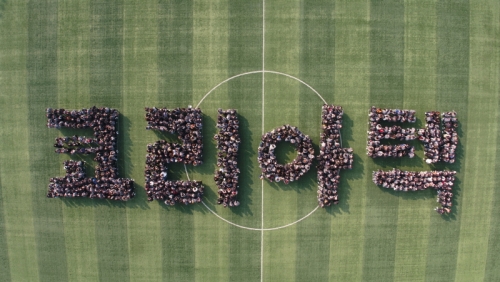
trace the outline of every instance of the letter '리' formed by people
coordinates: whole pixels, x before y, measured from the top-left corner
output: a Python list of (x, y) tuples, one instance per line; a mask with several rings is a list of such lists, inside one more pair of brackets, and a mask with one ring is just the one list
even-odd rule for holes
[(204, 188), (201, 181), (183, 181), (179, 180), (175, 181), (167, 180), (167, 164), (177, 162), (187, 164), (192, 164), (196, 166), (202, 164), (202, 152), (203, 148), (202, 137), (202, 114), (200, 109), (184, 108), (178, 108), (170, 110), (164, 108), (160, 109), (154, 108), (145, 108), (146, 113), (147, 129), (166, 131), (177, 135), (182, 144), (174, 143), (167, 143), (164, 139), (152, 144), (148, 144), (146, 157), (145, 178), (145, 189), (147, 192), (149, 201), (156, 200), (164, 201), (165, 205), (175, 205), (176, 203), (189, 204), (193, 204), (201, 202)]

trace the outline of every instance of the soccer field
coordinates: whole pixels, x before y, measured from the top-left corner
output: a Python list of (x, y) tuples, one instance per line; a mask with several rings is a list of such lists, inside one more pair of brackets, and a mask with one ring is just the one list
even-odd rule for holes
[[(312, 1), (278, 0), (111, 0), (0, 0), (0, 259), (0, 281), (382, 281), (500, 281), (500, 57), (500, 1), (402, 0), (318, 0)], [(64, 176), (63, 161), (81, 157), (54, 154), (54, 137), (92, 132), (86, 131), (48, 129), (45, 108), (83, 109), (96, 105), (119, 109), (119, 176), (135, 179), (136, 197), (127, 202), (81, 199), (47, 199), (49, 178)], [(320, 136), (322, 101), (344, 107), (342, 146), (354, 148), (354, 169), (341, 171), (340, 205), (317, 209), (317, 184), (315, 167), (291, 185), (261, 181), (257, 150), (263, 133), (289, 123), (311, 137), (317, 154)], [(158, 201), (148, 202), (144, 186), (146, 145), (162, 138), (172, 141), (177, 138), (146, 129), (144, 106), (174, 108), (199, 105), (203, 113), (203, 166), (170, 165), (169, 178), (202, 180), (205, 187), (204, 204), (169, 207)], [(417, 110), (417, 128), (425, 127), (424, 112), (456, 110), (460, 122), (457, 161), (453, 164), (426, 165), (422, 143), (415, 141), (416, 158), (374, 160), (366, 155), (369, 107)], [(230, 209), (217, 205), (215, 134), (218, 108), (238, 110), (242, 143), (239, 152), (241, 206)], [(452, 213), (443, 217), (432, 210), (436, 205), (436, 191), (393, 192), (372, 183), (372, 171), (396, 168), (404, 170), (457, 170)], [(290, 162), (297, 154), (290, 145), (277, 148), (281, 162)], [(92, 174), (95, 163), (91, 161), (86, 173)]]

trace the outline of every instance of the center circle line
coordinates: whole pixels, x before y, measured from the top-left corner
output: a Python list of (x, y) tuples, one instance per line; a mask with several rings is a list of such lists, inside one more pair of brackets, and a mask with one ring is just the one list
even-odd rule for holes
[[(322, 97), (320, 93), (311, 86), (305, 82), (298, 78), (288, 74), (276, 71), (268, 70), (255, 70), (257, 71), (252, 71), (238, 74), (228, 78), (219, 83), (207, 92), (198, 103), (195, 108), (199, 108), (202, 102), (214, 91), (219, 87), (229, 81), (242, 76), (253, 74), (257, 74), (261, 73), (263, 74), (268, 73), (280, 75), (293, 79), (299, 82), (307, 87), (312, 91), (322, 100), (324, 104), (327, 104), (326, 100)], [(254, 228), (240, 225), (230, 221), (224, 218), (211, 209), (204, 201), (200, 201), (205, 207), (207, 209), (218, 218), (227, 223), (236, 227), (248, 230), (255, 231), (270, 231), (282, 229), (296, 224), (301, 221), (312, 215), (320, 206), (317, 206), (310, 212), (303, 217), (291, 223), (286, 224), (281, 226), (269, 228)], [(190, 182), (190, 178), (187, 169), (186, 165), (184, 163), (185, 172), (188, 179)]]

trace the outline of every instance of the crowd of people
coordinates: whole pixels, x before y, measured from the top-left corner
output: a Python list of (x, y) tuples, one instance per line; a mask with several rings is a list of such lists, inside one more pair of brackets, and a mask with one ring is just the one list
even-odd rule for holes
[(204, 188), (201, 181), (185, 181), (181, 180), (171, 181), (165, 180), (156, 182), (152, 180), (149, 184), (150, 187), (148, 191), (147, 189), (148, 201), (158, 200), (163, 202), (167, 205), (172, 206), (177, 203), (186, 205), (191, 204), (200, 203), (202, 199)]
[(54, 145), (56, 148), (55, 152), (58, 153), (82, 154), (89, 155), (87, 154), (96, 153), (98, 148), (94, 147), (81, 147), (85, 145), (89, 145), (98, 144), (95, 138), (91, 138), (75, 135), (70, 137), (69, 136), (61, 137), (56, 138), (56, 142)]
[(145, 129), (152, 130), (166, 131), (173, 134), (177, 134), (182, 144), (170, 144), (164, 148), (169, 151), (165, 156), (167, 162), (182, 162), (186, 164), (192, 164), (196, 166), (202, 164), (202, 153), (203, 149), (202, 134), (202, 114), (200, 108), (178, 108), (171, 110), (164, 108), (159, 109), (155, 107), (151, 108), (146, 107), (146, 120), (148, 124)]
[(342, 124), (343, 110), (341, 106), (325, 105), (322, 108), (322, 132), (320, 136), (320, 153), (317, 159), (319, 163), (317, 166), (318, 174), (318, 203), (320, 207), (324, 207), (339, 203), (339, 199), (338, 190), (340, 178), (340, 169), (352, 169), (353, 159), (353, 150), (350, 148), (342, 148), (340, 142), (341, 138), (340, 131)]
[(407, 141), (416, 139), (415, 128), (402, 128), (399, 126), (383, 126), (379, 123), (383, 121), (390, 122), (407, 122), (414, 123), (416, 119), (414, 110), (383, 109), (372, 106), (369, 113), (369, 125), (367, 147), (367, 155), (373, 158), (382, 157), (399, 157), (408, 156), (412, 159), (415, 155), (415, 148), (407, 144), (389, 145), (382, 145), (380, 140), (392, 140)]
[[(67, 174), (61, 182), (61, 178), (51, 178), (49, 186), (48, 198), (67, 197), (65, 198), (86, 197), (93, 199), (103, 199), (127, 201), (136, 194), (131, 189), (133, 185), (132, 180), (120, 178), (113, 178), (109, 179), (104, 183), (96, 178), (90, 178), (86, 177), (85, 168), (85, 162), (69, 160), (63, 163)], [(130, 189), (124, 189), (123, 187), (130, 187)]]
[[(258, 150), (258, 161), (262, 172), (260, 177), (261, 179), (266, 178), (272, 182), (278, 182), (282, 181), (286, 184), (292, 181), (298, 180), (302, 175), (309, 171), (312, 161), (314, 158), (314, 151), (310, 137), (299, 131), (296, 127), (288, 125), (284, 125), (263, 135)], [(283, 141), (289, 142), (295, 146), (298, 152), (298, 156), (290, 163), (284, 165), (278, 163), (274, 151), (278, 142)]]
[(370, 122), (375, 122), (377, 123), (381, 121), (395, 122), (399, 122), (403, 123), (405, 122), (416, 123), (416, 117), (415, 115), (416, 111), (412, 110), (387, 109), (377, 108), (373, 105), (370, 110), (369, 117)]
[(218, 195), (217, 204), (222, 205), (225, 207), (234, 207), (239, 206), (240, 203), (237, 199), (239, 185), (238, 184), (238, 179), (240, 172), (238, 165), (238, 149), (240, 142), (239, 127), (239, 123), (236, 110), (233, 109), (227, 110), (218, 109), (217, 129), (219, 127), (219, 132), (213, 137), (217, 142), (217, 147), (218, 151), (217, 158), (217, 163), (218, 169), (216, 169), (214, 179), (218, 189)]
[(413, 191), (424, 190), (430, 188), (437, 190), (438, 194), (437, 201), (441, 206), (434, 209), (441, 214), (448, 214), (451, 212), (453, 192), (452, 189), (454, 184), (456, 171), (422, 171), (418, 172), (408, 171), (402, 171), (398, 169), (394, 169), (390, 171), (384, 171), (382, 170), (374, 171), (372, 179), (375, 184), (396, 191)]
[(187, 164), (200, 165), (202, 162), (202, 151), (203, 147), (202, 138), (202, 116), (200, 108), (178, 108), (170, 110), (164, 108), (158, 109), (145, 107), (146, 114), (145, 118), (148, 124), (146, 129), (165, 131), (175, 134), (177, 134), (182, 144), (174, 143), (169, 143), (164, 140), (160, 140), (152, 144), (148, 144), (147, 149), (145, 173), (145, 189), (147, 193), (149, 201), (156, 200), (164, 201), (165, 205), (174, 205), (177, 203), (188, 204), (192, 204), (200, 202), (203, 194), (203, 186), (201, 181), (171, 181), (167, 180), (167, 164), (177, 162)]
[(457, 155), (455, 155), (458, 144), (459, 139), (457, 130), (458, 126), (458, 121), (456, 111), (451, 112), (446, 112), (442, 114), (442, 119), (444, 126), (443, 140), (443, 144), (441, 152), (441, 157), (442, 161), (450, 163), (454, 163)]
[[(418, 131), (419, 139), (424, 144), (425, 160), (428, 164), (442, 161), (450, 163), (454, 163), (456, 158), (455, 153), (458, 143), (458, 135), (457, 133), (458, 121), (456, 117), (456, 112), (446, 112), (442, 114), (442, 120), (441, 117), (440, 112), (437, 111), (425, 112), (426, 118), (426, 125), (425, 129), (421, 129)], [(441, 131), (441, 120), (444, 124), (444, 132)]]
[[(77, 136), (56, 138), (55, 148), (57, 153), (85, 154), (96, 153), (94, 159), (97, 163), (94, 178), (86, 178), (83, 162), (68, 161), (64, 163), (66, 171), (65, 177), (50, 178), (48, 197), (79, 197), (102, 198), (126, 201), (136, 195), (133, 189), (133, 179), (118, 178), (117, 158), (118, 154), (117, 146), (118, 124), (119, 114), (117, 110), (106, 107), (94, 107), (88, 109), (76, 110), (54, 109), (49, 108), (46, 110), (47, 124), (48, 128), (91, 128), (94, 133), (94, 138)], [(94, 147), (80, 147), (84, 145), (98, 145)]]

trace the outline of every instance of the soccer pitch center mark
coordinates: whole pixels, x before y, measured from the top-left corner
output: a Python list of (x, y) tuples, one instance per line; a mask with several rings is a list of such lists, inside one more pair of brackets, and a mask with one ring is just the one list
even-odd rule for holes
[[(257, 74), (261, 73), (264, 76), (265, 73), (275, 74), (287, 77), (297, 81), (309, 88), (312, 91), (321, 99), (324, 104), (327, 104), (326, 100), (322, 97), (320, 93), (311, 86), (305, 82), (298, 78), (288, 74), (276, 71), (266, 70), (257, 70), (238, 74), (226, 79), (215, 86), (203, 96), (199, 103), (196, 106), (197, 109), (207, 97), (220, 86), (236, 78), (241, 77), (246, 75)], [(268, 228), (254, 228), (240, 225), (230, 221), (224, 218), (208, 207), (204, 201), (201, 203), (213, 214), (218, 218), (222, 220), (227, 223), (239, 228), (255, 231), (269, 231), (282, 229), (296, 224), (310, 216), (320, 207), (317, 206), (310, 212), (303, 217), (291, 223), (276, 227)], [(187, 178), (190, 180), (186, 165), (184, 163), (184, 166)], [(342, 144), (341, 137), (339, 142)]]

